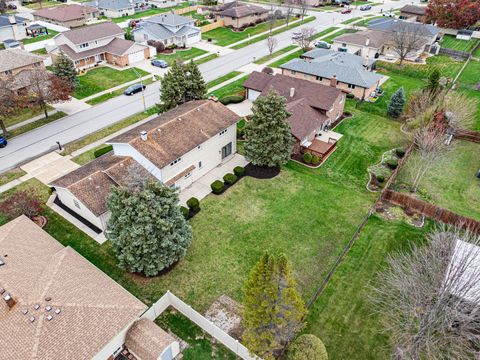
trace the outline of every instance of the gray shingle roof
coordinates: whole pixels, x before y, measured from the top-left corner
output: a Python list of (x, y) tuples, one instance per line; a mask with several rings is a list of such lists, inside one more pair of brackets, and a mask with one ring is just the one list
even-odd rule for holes
[[(9, 18), (9, 16), (13, 16), (11, 15), (1, 15), (0, 18), (0, 27), (4, 27), (12, 25), (11, 24)], [(15, 20), (17, 23), (22, 23), (28, 20), (28, 19), (15, 15), (14, 14)]]
[(354, 33), (348, 33), (338, 36), (332, 40), (336, 42), (352, 44), (363, 46), (366, 46), (367, 40), (369, 38), (369, 47), (378, 49), (382, 47), (390, 38), (390, 33), (382, 31), (376, 30), (367, 30)]
[(302, 59), (294, 59), (281, 66), (281, 68), (331, 79), (335, 75), (338, 81), (366, 88), (371, 87), (383, 77), (373, 72), (364, 69), (362, 57), (342, 52), (336, 52), (324, 49), (315, 49), (304, 54), (303, 57), (313, 58), (312, 60)]
[(168, 29), (161, 25), (156, 24), (152, 23), (146, 23), (139, 28), (132, 31), (132, 33), (147, 33), (151, 39), (162, 40), (168, 39), (174, 36), (174, 33)]
[(34, 64), (35, 63), (43, 62), (44, 58), (43, 57), (26, 51), (21, 49), (6, 49), (1, 51), (0, 52), (0, 72), (2, 72)]
[(151, 23), (164, 24), (168, 26), (176, 26), (188, 24), (194, 22), (192, 21), (195, 21), (190, 18), (185, 17), (170, 13), (164, 13), (157, 16), (152, 17), (145, 20), (146, 22)]
[(399, 31), (419, 31), (422, 36), (433, 36), (439, 34), (439, 29), (433, 25), (417, 23), (399, 20), (390, 18), (386, 19), (382, 18), (383, 19), (375, 19), (369, 22), (368, 29), (378, 30), (390, 32)]
[(95, 4), (95, 2), (91, 3), (99, 9), (116, 10), (120, 10), (129, 8), (134, 7), (137, 2), (139, 3), (144, 1), (138, 0), (134, 0), (131, 2), (128, 0), (98, 0), (98, 5)]

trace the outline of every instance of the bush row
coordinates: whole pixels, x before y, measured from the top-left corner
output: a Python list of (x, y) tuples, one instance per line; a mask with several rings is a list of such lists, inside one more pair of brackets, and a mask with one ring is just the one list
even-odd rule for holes
[(320, 158), (315, 154), (312, 155), (311, 153), (307, 152), (303, 154), (303, 159), (304, 163), (308, 164), (317, 165), (320, 163)]
[(108, 145), (94, 151), (94, 157), (97, 158), (113, 150), (113, 146), (112, 145)]
[(212, 192), (215, 194), (220, 194), (224, 191), (225, 185), (229, 185), (230, 186), (237, 182), (240, 177), (244, 176), (245, 172), (245, 171), (244, 167), (238, 166), (233, 169), (234, 173), (227, 173), (223, 178), (223, 182), (219, 180), (214, 181), (211, 185)]

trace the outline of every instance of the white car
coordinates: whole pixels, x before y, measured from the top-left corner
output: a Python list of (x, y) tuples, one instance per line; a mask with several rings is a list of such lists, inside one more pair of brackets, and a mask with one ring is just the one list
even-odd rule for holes
[(395, 17), (395, 14), (391, 12), (386, 12), (382, 14), (384, 17)]

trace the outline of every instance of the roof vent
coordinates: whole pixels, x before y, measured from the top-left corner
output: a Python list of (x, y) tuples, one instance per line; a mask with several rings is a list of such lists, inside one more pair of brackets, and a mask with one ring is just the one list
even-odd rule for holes
[(56, 308), (58, 309), (55, 309), (55, 312), (57, 315), (61, 313), (61, 309), (60, 308)]
[(22, 309), (22, 314), (25, 315), (28, 313), (28, 309), (24, 308), (26, 309)]
[(32, 315), (29, 319), (29, 320), (32, 324), (35, 320), (35, 317), (33, 316)]
[(141, 139), (141, 140), (146, 141), (147, 141), (148, 137), (147, 132), (145, 131), (141, 131), (140, 135)]
[(48, 315), (47, 318), (48, 321), (50, 321), (54, 318), (53, 317), (52, 315)]
[(51, 297), (45, 297), (45, 301), (47, 302), (51, 301)]
[(37, 302), (37, 304), (34, 304), (34, 309), (37, 310), (41, 307), (40, 306)]
[(5, 261), (1, 258), (0, 259), (0, 266), (1, 266), (5, 265)]
[(53, 308), (49, 305), (47, 305), (45, 308), (46, 311), (49, 311)]
[(88, 180), (92, 181), (94, 179), (92, 177), (88, 177)]
[(5, 291), (5, 289), (1, 288), (0, 289), (0, 295), (4, 295), (3, 294)]
[(15, 301), (11, 296), (9, 293), (5, 293), (7, 294), (3, 295), (3, 298), (9, 308), (11, 308), (15, 305)]

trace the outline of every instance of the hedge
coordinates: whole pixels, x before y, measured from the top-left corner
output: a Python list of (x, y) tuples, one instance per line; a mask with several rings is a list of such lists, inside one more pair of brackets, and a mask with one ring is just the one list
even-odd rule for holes
[(200, 203), (198, 199), (194, 197), (190, 197), (192, 198), (188, 199), (186, 203), (189, 209), (193, 212), (198, 212), (200, 209)]
[(236, 166), (233, 170), (235, 175), (239, 178), (245, 175), (245, 168), (240, 166)]
[(404, 148), (399, 148), (395, 149), (395, 152), (398, 157), (402, 158), (405, 154), (406, 152)]
[(386, 161), (387, 166), (391, 169), (396, 169), (398, 166), (398, 161), (395, 159), (390, 159)]
[(212, 192), (215, 194), (219, 194), (223, 191), (224, 187), (224, 185), (222, 181), (218, 180), (215, 180), (211, 185)]
[(226, 173), (228, 174), (224, 175), (223, 179), (225, 183), (225, 184), (232, 185), (238, 180), (237, 176), (235, 174), (231, 173)]
[(310, 164), (312, 161), (312, 157), (311, 153), (306, 152), (306, 153), (303, 154), (303, 160), (306, 164)]
[(188, 221), (190, 211), (189, 210), (189, 209), (183, 206), (180, 207), (182, 213), (186, 220), (187, 219)]
[(314, 165), (318, 165), (320, 163), (320, 159), (317, 155), (313, 155), (311, 161), (312, 164)]
[(97, 158), (113, 150), (113, 146), (111, 145), (107, 145), (107, 146), (100, 148), (94, 151), (94, 157)]
[(223, 105), (227, 105), (233, 103), (242, 103), (240, 102), (244, 101), (244, 96), (240, 95), (231, 95), (223, 97), (219, 100)]

